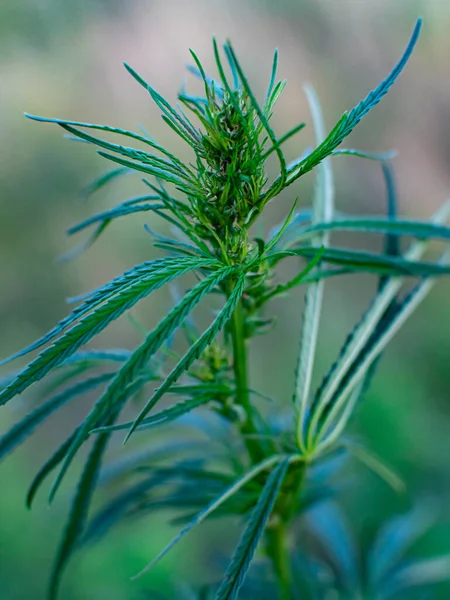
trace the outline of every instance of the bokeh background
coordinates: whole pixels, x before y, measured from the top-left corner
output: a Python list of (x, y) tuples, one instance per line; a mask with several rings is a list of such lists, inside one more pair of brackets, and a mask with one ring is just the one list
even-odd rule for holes
[[(424, 17), (424, 30), (412, 60), (389, 95), (353, 133), (350, 145), (369, 151), (400, 150), (395, 162), (402, 213), (407, 216), (426, 218), (450, 195), (450, 37), (450, 3), (441, 0), (57, 0), (1, 0), (0, 13), (0, 356), (7, 356), (43, 333), (69, 311), (64, 299), (94, 288), (139, 261), (157, 256), (140, 218), (129, 217), (112, 225), (96, 246), (74, 261), (63, 265), (55, 260), (81, 240), (66, 237), (65, 230), (76, 221), (108, 207), (139, 190), (139, 182), (124, 181), (85, 201), (79, 198), (80, 189), (107, 167), (91, 148), (64, 140), (58, 128), (25, 120), (23, 112), (103, 123), (134, 129), (140, 122), (161, 142), (178, 151), (176, 139), (163, 127), (157, 108), (120, 65), (124, 59), (135, 67), (164, 95), (174, 101), (189, 60), (188, 48), (193, 47), (207, 65), (212, 65), (211, 37), (232, 40), (257, 91), (262, 93), (268, 79), (273, 48), (280, 49), (280, 75), (289, 81), (273, 123), (277, 131), (284, 131), (300, 120), (310, 120), (302, 86), (307, 81), (317, 89), (329, 127), (387, 74), (403, 50), (418, 15)], [(450, 553), (450, 369), (449, 280), (441, 282), (386, 352), (372, 389), (352, 422), (353, 433), (396, 470), (406, 483), (408, 492), (399, 496), (362, 467), (354, 464), (354, 484), (340, 498), (363, 544), (367, 544), (377, 523), (420, 500), (435, 498), (437, 524), (415, 549), (423, 555)], [(42, 493), (31, 514), (23, 506), (27, 485), (41, 463), (86, 410), (88, 401), (65, 410), (0, 467), (0, 597), (5, 600), (43, 599), (46, 580), (66, 512), (73, 479), (50, 510)], [(160, 517), (117, 529), (102, 542), (74, 560), (64, 580), (63, 600), (144, 598), (182, 578), (192, 581), (207, 579), (208, 555), (218, 543), (216, 524), (193, 534), (188, 553), (182, 545), (148, 577), (133, 583), (128, 580), (169, 539), (170, 529)], [(284, 403), (290, 398), (302, 302), (300, 293), (274, 303), (272, 311), (281, 314), (273, 331), (253, 344), (252, 386)], [(329, 284), (318, 361), (324, 370), (342, 342), (347, 328), (359, 318), (376, 286), (375, 280), (362, 277)], [(379, 164), (350, 158), (335, 159), (338, 208), (379, 215), (385, 208), (384, 187)], [(269, 209), (265, 222), (266, 230), (281, 220), (295, 192), (303, 205), (309, 204), (313, 179), (309, 176)], [(137, 334), (125, 319), (108, 330), (100, 339), (105, 345), (131, 347), (137, 343)], [(37, 400), (31, 394), (1, 410), (0, 431), (5, 430)], [(134, 313), (150, 326), (164, 311), (170, 298), (163, 293)], [(313, 139), (310, 127), (288, 148), (294, 159)], [(430, 597), (449, 598), (450, 588), (442, 586)], [(157, 230), (161, 225), (146, 216), (144, 221)], [(356, 240), (373, 249), (377, 240)], [(112, 451), (120, 457), (120, 444)]]

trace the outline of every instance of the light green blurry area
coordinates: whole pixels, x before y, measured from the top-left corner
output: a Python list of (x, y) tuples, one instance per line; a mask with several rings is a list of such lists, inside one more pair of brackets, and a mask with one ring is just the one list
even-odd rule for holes
[[(163, 94), (173, 101), (182, 81), (190, 47), (212, 65), (211, 36), (231, 38), (258, 91), (264, 90), (274, 47), (280, 48), (280, 74), (289, 81), (273, 124), (280, 133), (300, 120), (310, 121), (301, 85), (308, 80), (317, 89), (329, 125), (382, 79), (396, 61), (417, 16), (424, 17), (424, 31), (414, 57), (392, 92), (355, 132), (349, 143), (364, 150), (379, 152), (394, 147), (401, 153), (395, 160), (403, 214), (426, 218), (450, 195), (450, 81), (448, 76), (450, 4), (439, 0), (245, 0), (235, 1), (203, 0), (5, 0), (0, 3), (0, 356), (6, 356), (42, 334), (69, 311), (65, 299), (98, 286), (135, 263), (157, 255), (142, 224), (160, 228), (153, 218), (129, 217), (115, 224), (88, 253), (65, 265), (55, 261), (84, 238), (66, 239), (65, 230), (75, 222), (141, 191), (139, 179), (127, 179), (86, 201), (78, 197), (82, 187), (107, 167), (89, 146), (66, 142), (59, 129), (26, 121), (22, 112), (112, 124), (135, 129), (140, 122), (152, 135), (181, 155), (186, 152), (162, 123), (156, 108), (120, 65), (124, 59), (134, 66)], [(440, 524), (421, 544), (421, 552), (428, 554), (450, 551), (449, 397), (450, 321), (448, 303), (450, 282), (441, 282), (387, 352), (373, 386), (352, 425), (352, 431), (403, 477), (409, 492), (400, 498), (355, 463), (353, 485), (343, 492), (343, 500), (364, 542), (377, 522), (399, 510), (406, 510), (416, 498), (436, 497)], [(189, 551), (182, 545), (151, 575), (133, 584), (129, 580), (164, 544), (172, 534), (163, 515), (120, 527), (98, 545), (77, 556), (67, 574), (62, 596), (64, 600), (153, 598), (157, 589), (167, 592), (182, 579), (206, 581), (219, 574), (220, 563), (212, 557), (218, 529), (225, 542), (234, 539), (231, 524), (217, 523), (193, 534)], [(30, 478), (90, 404), (73, 406), (0, 467), (0, 587), (2, 600), (43, 599), (47, 575), (66, 514), (70, 485), (49, 511), (44, 492), (31, 513), (25, 509), (24, 498)], [(274, 330), (253, 344), (252, 385), (282, 404), (290, 401), (303, 295), (297, 294), (277, 301), (270, 310), (279, 316)], [(329, 284), (320, 347), (320, 364), (325, 371), (343, 340), (347, 329), (361, 316), (377, 283), (365, 277)], [(384, 209), (383, 182), (378, 164), (347, 158), (335, 158), (338, 208), (379, 215)], [(130, 347), (137, 343), (137, 334), (125, 319), (101, 335), (104, 345)], [(162, 292), (133, 313), (148, 327), (155, 323), (172, 299)], [(0, 411), (0, 432), (20, 417), (37, 398), (33, 393)], [(292, 198), (285, 195), (267, 209), (266, 229), (281, 221)], [(311, 127), (288, 146), (294, 160), (313, 141)], [(291, 194), (299, 194), (303, 206), (309, 203), (313, 177), (306, 177)], [(379, 239), (354, 240), (371, 248), (377, 247)], [(112, 449), (117, 457), (121, 443)]]

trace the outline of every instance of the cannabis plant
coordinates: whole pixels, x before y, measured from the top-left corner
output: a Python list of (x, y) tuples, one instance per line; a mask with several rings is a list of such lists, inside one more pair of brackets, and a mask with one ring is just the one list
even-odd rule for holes
[[(212, 45), (219, 77), (211, 79), (193, 50), (190, 72), (200, 79), (205, 95), (190, 95), (184, 88), (174, 108), (129, 65), (124, 66), (161, 110), (163, 120), (191, 154), (185, 162), (147, 135), (109, 126), (26, 115), (36, 121), (56, 123), (73, 139), (96, 146), (100, 155), (116, 166), (91, 185), (92, 193), (124, 174), (143, 174), (143, 195), (130, 199), (71, 228), (70, 233), (94, 228), (85, 248), (95, 241), (113, 220), (135, 213), (149, 212), (169, 223), (170, 237), (151, 232), (155, 246), (166, 253), (160, 258), (136, 265), (103, 286), (77, 299), (78, 305), (46, 335), (5, 362), (46, 347), (22, 370), (3, 382), (0, 401), (3, 405), (46, 377), (59, 390), (0, 438), (1, 457), (19, 445), (55, 411), (89, 391), (98, 396), (89, 413), (42, 467), (31, 484), (26, 500), (29, 508), (43, 482), (56, 471), (49, 499), (53, 499), (84, 443), (90, 446), (50, 578), (49, 599), (56, 600), (62, 573), (75, 549), (83, 548), (123, 519), (142, 517), (158, 509), (173, 510), (183, 529), (141, 572), (145, 573), (191, 530), (210, 516), (237, 516), (247, 522), (221, 582), (199, 594), (180, 590), (180, 597), (237, 598), (240, 590), (249, 597), (290, 599), (326, 596), (327, 588), (342, 597), (386, 598), (382, 590), (336, 583), (339, 578), (318, 578), (309, 586), (309, 573), (323, 563), (300, 539), (294, 543), (294, 524), (318, 503), (340, 489), (328, 478), (351, 452), (397, 483), (392, 474), (362, 449), (342, 436), (386, 345), (434, 285), (437, 277), (450, 273), (448, 248), (436, 262), (422, 260), (431, 240), (450, 240), (450, 229), (444, 225), (450, 208), (446, 206), (425, 223), (397, 218), (390, 158), (341, 147), (342, 142), (388, 91), (406, 65), (421, 30), (418, 22), (403, 56), (386, 79), (325, 133), (320, 106), (311, 87), (306, 89), (317, 140), (316, 147), (289, 163), (282, 147), (305, 127), (303, 122), (281, 136), (272, 129), (272, 115), (286, 82), (277, 80), (278, 55), (275, 51), (268, 88), (262, 103), (256, 97), (231, 44)], [(265, 313), (267, 305), (300, 285), (305, 289), (305, 308), (292, 328), (301, 334), (291, 406), (286, 414), (284, 399), (267, 404), (248, 379), (248, 351), (271, 324)], [(378, 290), (317, 390), (311, 386), (325, 281), (343, 274), (372, 273), (378, 280)], [(344, 154), (382, 161), (388, 192), (388, 217), (351, 217), (335, 210), (331, 159)], [(159, 288), (175, 283), (185, 290), (135, 350), (85, 348), (101, 331)], [(296, 198), (283, 223), (257, 238), (253, 229), (266, 207), (303, 176), (314, 169), (316, 181), (311, 207), (300, 209)], [(385, 250), (375, 253), (330, 245), (333, 231), (360, 232), (385, 236)], [(145, 447), (110, 465), (102, 467), (110, 437), (122, 431), (142, 439)], [(96, 488), (114, 481), (124, 488), (90, 520), (89, 509)], [(192, 313), (210, 295), (221, 302), (204, 331), (197, 328)], [(258, 545), (273, 566), (245, 579)], [(176, 430), (175, 440), (159, 446), (153, 439), (153, 428), (169, 424)], [(287, 282), (279, 280), (279, 266), (287, 260), (297, 266), (297, 274)], [(172, 341), (181, 332), (187, 339), (188, 349), (180, 355)], [(111, 141), (95, 135), (97, 131), (133, 141), (133, 147)], [(186, 425), (199, 428), (209, 437), (206, 443), (186, 433)], [(270, 158), (278, 161), (278, 176), (270, 178), (266, 166)], [(339, 524), (330, 519), (326, 544), (332, 553), (331, 531)], [(121, 415), (125, 409), (138, 412), (128, 423)], [(399, 242), (405, 237), (412, 241), (404, 252)]]

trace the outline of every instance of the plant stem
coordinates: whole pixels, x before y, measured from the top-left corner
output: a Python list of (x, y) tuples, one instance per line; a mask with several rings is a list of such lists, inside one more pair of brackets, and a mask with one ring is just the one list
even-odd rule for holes
[(274, 513), (272, 522), (266, 531), (266, 552), (272, 563), (279, 593), (279, 600), (293, 600), (291, 566), (289, 547), (287, 536), (291, 523), (297, 512), (298, 504), (298, 499), (304, 482), (306, 471), (306, 463), (299, 463), (291, 468), (286, 481), (286, 488), (283, 494), (278, 499)]
[[(244, 434), (256, 434), (258, 430), (255, 425), (249, 393), (247, 359), (247, 350), (245, 336), (245, 328), (244, 309), (240, 301), (232, 316), (230, 324), (233, 350), (233, 366), (236, 388), (236, 403), (243, 408), (245, 415), (245, 420), (240, 430)], [(257, 439), (253, 439), (245, 438), (245, 444), (253, 463), (257, 463), (264, 457), (264, 453)]]
[(247, 352), (244, 334), (244, 316), (242, 304), (240, 301), (233, 314), (232, 319), (233, 362), (233, 367), (236, 385), (236, 401), (245, 409), (246, 417), (245, 428), (254, 429), (248, 387), (247, 358)]
[(268, 555), (272, 562), (279, 592), (279, 600), (292, 600), (291, 583), (291, 575), (290, 560), (287, 543), (286, 528), (286, 524), (277, 514), (278, 521), (267, 528), (266, 534), (266, 550)]

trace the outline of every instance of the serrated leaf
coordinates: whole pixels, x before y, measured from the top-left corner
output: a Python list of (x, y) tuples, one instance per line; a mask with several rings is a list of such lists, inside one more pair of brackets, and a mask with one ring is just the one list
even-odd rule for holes
[[(408, 318), (431, 290), (435, 282), (433, 279), (425, 279), (423, 282), (418, 284), (401, 304), (396, 307), (391, 318), (387, 319), (383, 330), (378, 332), (376, 337), (353, 367), (350, 375), (339, 390), (335, 398), (331, 398), (329, 402), (330, 408), (323, 422), (320, 426), (317, 436), (319, 440), (324, 436), (327, 429), (338, 416), (344, 405), (349, 395), (357, 384), (364, 376), (370, 366), (376, 359)], [(450, 249), (447, 249), (439, 261), (443, 265), (448, 264), (450, 257)], [(335, 433), (329, 433), (326, 443), (328, 446), (335, 438)], [(324, 401), (321, 406), (325, 406)]]
[[(197, 396), (176, 404), (144, 419), (143, 420), (137, 430), (147, 429), (171, 422), (189, 413), (193, 410), (214, 400), (214, 398), (209, 394), (206, 396)], [(116, 425), (109, 427), (102, 427), (94, 429), (91, 434), (109, 431), (127, 430), (133, 425), (133, 421)]]
[(62, 126), (70, 126), (91, 129), (116, 134), (121, 136), (128, 137), (143, 143), (157, 150), (169, 158), (176, 163), (180, 163), (179, 159), (162, 146), (154, 142), (153, 140), (130, 131), (119, 128), (104, 125), (52, 118), (45, 118), (25, 113), (25, 116), (30, 119), (35, 121), (47, 123), (53, 123)]
[[(109, 438), (109, 434), (103, 434), (97, 437), (87, 459), (84, 469), (78, 484), (78, 487), (73, 500), (69, 517), (60, 545), (52, 571), (49, 587), (49, 600), (56, 600), (61, 578), (66, 565), (78, 543), (84, 530), (89, 508), (96, 484), (100, 469), (101, 463)], [(113, 421), (117, 414), (110, 415), (110, 421)]]
[(148, 92), (154, 101), (163, 113), (163, 118), (167, 124), (169, 124), (174, 131), (191, 146), (196, 144), (198, 141), (198, 134), (169, 104), (163, 97), (159, 94), (132, 68), (127, 63), (123, 63), (126, 69), (138, 83), (140, 83)]
[[(147, 414), (178, 379), (197, 360), (218, 334), (225, 326), (239, 302), (243, 292), (246, 277), (245, 274), (241, 273), (232, 292), (229, 297), (224, 306), (210, 326), (190, 348), (177, 364), (160, 386), (155, 391), (152, 397), (143, 408), (134, 422), (127, 435), (126, 440), (141, 423)], [(231, 275), (236, 267), (226, 267), (223, 271), (225, 277)]]
[(99, 222), (105, 225), (105, 222), (110, 222), (115, 219), (121, 217), (140, 212), (155, 211), (158, 209), (165, 208), (163, 204), (153, 204), (141, 202), (131, 205), (125, 204), (92, 216), (80, 223), (71, 227), (68, 231), (68, 235), (72, 235), (79, 232), (88, 227)]
[(141, 576), (153, 567), (164, 556), (188, 533), (196, 526), (203, 522), (206, 518), (259, 474), (283, 459), (283, 456), (273, 456), (261, 462), (255, 466), (238, 479), (222, 493), (212, 502), (201, 511), (192, 521), (188, 523), (172, 541), (161, 551), (157, 557), (153, 560), (141, 571), (134, 577), (137, 578)]
[(442, 225), (437, 225), (430, 223), (408, 220), (389, 220), (375, 217), (371, 218), (363, 217), (365, 218), (356, 218), (335, 220), (327, 223), (318, 223), (308, 227), (299, 233), (298, 239), (313, 237), (316, 232), (320, 232), (332, 230), (343, 231), (370, 232), (400, 236), (403, 235), (424, 239), (441, 239), (446, 240), (450, 239), (450, 228)]
[(331, 154), (353, 130), (356, 126), (367, 113), (378, 104), (383, 97), (389, 90), (405, 66), (409, 59), (416, 43), (420, 32), (422, 22), (420, 18), (417, 22), (407, 47), (403, 55), (400, 60), (385, 80), (383, 80), (377, 88), (370, 92), (366, 98), (359, 103), (348, 113), (344, 114), (330, 133), (320, 145), (304, 159), (301, 163), (288, 173), (287, 183), (289, 184), (315, 167), (325, 158)]
[[(83, 422), (75, 429), (75, 436), (64, 459), (63, 464), (52, 486), (49, 497), (51, 503), (66, 473), (78, 450), (87, 438), (89, 434), (90, 429), (94, 426), (108, 425), (112, 415), (119, 414), (128, 399), (140, 391), (147, 383), (156, 379), (149, 370), (149, 373), (140, 375), (118, 392), (114, 400), (114, 404), (108, 407), (110, 409), (105, 411), (104, 399), (114, 380), (95, 404)], [(112, 435), (106, 432), (102, 435)], [(115, 416), (113, 422), (117, 419)]]
[(289, 459), (285, 458), (282, 462), (273, 469), (266, 482), (257, 503), (252, 512), (247, 526), (235, 551), (230, 564), (224, 576), (222, 583), (219, 588), (216, 595), (216, 600), (232, 600), (236, 599), (239, 591), (254, 555), (257, 546), (264, 532), (288, 468), (289, 463)]
[(199, 184), (194, 180), (189, 180), (188, 184), (180, 175), (175, 175), (161, 168), (156, 167), (146, 163), (138, 162), (131, 160), (124, 159), (112, 154), (98, 150), (97, 153), (104, 158), (111, 161), (138, 172), (142, 172), (160, 179), (176, 186), (180, 190), (187, 194), (191, 194)]
[(28, 436), (34, 431), (36, 427), (62, 406), (77, 396), (81, 395), (95, 388), (111, 379), (115, 373), (106, 373), (95, 377), (89, 378), (70, 387), (49, 400), (24, 418), (5, 434), (0, 439), (0, 460), (25, 441)]
[[(180, 275), (207, 265), (209, 261), (203, 261), (199, 259), (187, 259), (179, 258), (171, 266), (157, 270), (143, 278), (140, 269), (133, 270), (134, 277), (126, 279), (125, 283), (113, 286), (110, 292), (103, 287), (103, 292), (98, 292), (85, 301), (83, 305), (74, 311), (53, 330), (34, 344), (19, 354), (21, 355), (33, 350), (57, 335), (60, 331), (94, 306), (100, 305), (90, 314), (82, 319), (54, 343), (39, 354), (37, 358), (18, 374), (15, 380), (0, 393), (0, 406), (41, 379), (54, 368), (59, 365), (117, 318), (133, 306), (140, 300)], [(111, 298), (104, 303), (105, 296)]]
[(233, 267), (224, 267), (212, 273), (195, 286), (183, 299), (178, 305), (174, 307), (155, 329), (150, 332), (142, 344), (135, 350), (117, 373), (104, 393), (99, 399), (79, 428), (76, 438), (71, 446), (59, 475), (52, 489), (51, 497), (53, 497), (60, 484), (65, 473), (78, 450), (88, 437), (91, 430), (104, 424), (100, 421), (111, 412), (122, 406), (126, 399), (133, 390), (133, 386), (141, 387), (144, 382), (139, 382), (139, 376), (142, 370), (151, 358), (177, 328), (186, 316), (201, 300), (205, 295), (213, 290), (219, 283), (233, 272)]
[(82, 296), (84, 302), (73, 310), (71, 314), (66, 317), (45, 335), (29, 346), (17, 353), (0, 362), (0, 365), (6, 364), (11, 361), (35, 350), (44, 345), (62, 332), (66, 328), (84, 315), (121, 291), (140, 281), (146, 281), (165, 269), (176, 271), (178, 267), (185, 267), (195, 269), (195, 264), (198, 264), (198, 268), (213, 266), (218, 264), (217, 261), (193, 258), (176, 257), (178, 258), (165, 258), (147, 262), (140, 264), (125, 272), (108, 283), (104, 286), (94, 291)]
[[(448, 265), (416, 261), (386, 255), (348, 249), (330, 247), (325, 249), (322, 256), (322, 260), (331, 264), (341, 265), (353, 269), (360, 271), (377, 273), (383, 275), (395, 276), (428, 277), (434, 277), (450, 274), (450, 268)], [(321, 248), (313, 246), (309, 247), (293, 249), (289, 253), (310, 258), (314, 257)]]
[[(324, 379), (317, 392), (313, 403), (311, 420), (308, 425), (308, 444), (312, 443), (314, 431), (328, 406), (334, 394), (336, 394), (342, 382), (351, 369), (358, 356), (386, 316), (386, 312), (400, 290), (404, 280), (400, 278), (390, 278), (384, 280), (382, 285), (368, 309), (348, 336), (337, 359)], [(408, 250), (404, 257), (409, 261), (416, 260), (422, 256), (428, 245), (424, 242), (416, 242)], [(437, 211), (430, 221), (435, 224), (442, 224), (446, 222), (450, 213), (450, 203), (447, 203)], [(335, 424), (333, 438), (337, 436), (350, 416), (350, 407), (341, 413), (340, 422)], [(392, 195), (392, 189), (388, 189), (389, 214), (395, 215), (394, 199)], [(349, 401), (350, 405), (356, 402), (358, 395), (355, 391)], [(330, 438), (325, 444), (331, 443)]]
[(108, 150), (115, 152), (133, 160), (138, 160), (142, 162), (153, 166), (164, 171), (169, 172), (187, 180), (192, 180), (193, 174), (190, 169), (178, 159), (172, 158), (168, 161), (162, 158), (144, 151), (108, 142), (97, 137), (86, 133), (67, 124), (59, 124), (62, 128), (88, 142)]

